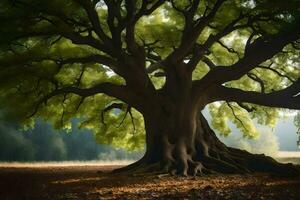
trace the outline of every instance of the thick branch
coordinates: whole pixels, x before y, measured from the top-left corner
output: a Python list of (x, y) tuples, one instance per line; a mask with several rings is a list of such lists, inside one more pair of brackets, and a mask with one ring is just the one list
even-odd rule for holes
[[(222, 38), (236, 30), (250, 28), (254, 31), (253, 32), (250, 36), (247, 42), (245, 50), (245, 54), (249, 47), (254, 36), (261, 34), (267, 37), (268, 35), (265, 33), (261, 33), (262, 30), (257, 30), (254, 25), (256, 22), (263, 21), (269, 21), (271, 20), (276, 21), (275, 15), (279, 13), (275, 12), (271, 14), (262, 13), (254, 16), (252, 16), (247, 13), (245, 13), (241, 12), (239, 16), (228, 24), (221, 30), (219, 30), (210, 24), (206, 25), (210, 27), (210, 28), (218, 30), (218, 33), (214, 34), (211, 34), (208, 38), (204, 43), (205, 44), (194, 44), (200, 46), (202, 51), (201, 52), (197, 54), (193, 54), (191, 61), (192, 60), (196, 60), (200, 61), (202, 59), (206, 52), (209, 52), (210, 47), (217, 42), (218, 43), (229, 52), (231, 53), (235, 53), (239, 58), (240, 56), (238, 52), (237, 52), (232, 48), (230, 48), (223, 44), (221, 41)], [(194, 70), (196, 66), (191, 63), (191, 70)], [(241, 23), (241, 21), (246, 19), (246, 22)]]
[(118, 96), (118, 91), (121, 89), (120, 86), (118, 86), (108, 83), (103, 83), (101, 84), (100, 84), (91, 88), (85, 89), (84, 89), (73, 87), (72, 86), (58, 89), (50, 93), (47, 97), (50, 98), (54, 96), (67, 93), (71, 93), (76, 94), (80, 96), (86, 97), (94, 95), (100, 93), (104, 93), (113, 96)]
[(232, 88), (228, 88), (223, 86), (219, 86), (212, 95), (211, 101), (229, 101), (240, 103), (251, 103), (264, 106), (273, 107), (293, 109), (300, 109), (300, 95), (299, 97), (300, 89), (300, 79), (299, 79), (288, 87), (284, 89), (270, 93), (264, 93), (249, 91), (245, 91), (238, 89)]
[(116, 85), (111, 83), (105, 82), (107, 83), (101, 83), (91, 88), (81, 88), (70, 86), (56, 89), (47, 95), (43, 98), (41, 100), (39, 104), (44, 103), (45, 103), (51, 98), (58, 95), (66, 94), (70, 94), (70, 93), (78, 95), (85, 98), (91, 96), (102, 93), (119, 99), (134, 106), (137, 105), (138, 108), (139, 102), (138, 104), (139, 99), (140, 98), (136, 97), (134, 93), (125, 86), (120, 85)]
[(118, 64), (112, 59), (106, 56), (98, 55), (91, 55), (89, 56), (83, 57), (69, 58), (61, 61), (63, 62), (60, 63), (64, 64), (81, 63), (99, 63), (104, 65), (109, 66), (113, 65), (114, 66)]
[(228, 52), (237, 54), (239, 57), (239, 54), (232, 48), (230, 48), (223, 44), (220, 40), (222, 38), (236, 30), (244, 28), (247, 28), (252, 20), (247, 20), (249, 21), (245, 24), (240, 25), (236, 25), (238, 22), (246, 17), (246, 15), (240, 14), (237, 18), (223, 28), (224, 29), (216, 34), (211, 34), (204, 43), (205, 44), (199, 44), (195, 43), (193, 47), (198, 49), (198, 53), (194, 53), (189, 63), (188, 64), (191, 71), (195, 69), (197, 64), (204, 56), (209, 50), (214, 43), (219, 43), (222, 47), (227, 49), (229, 51)]
[(90, 20), (94, 30), (99, 37), (105, 44), (110, 45), (111, 42), (109, 37), (105, 34), (102, 28), (100, 23), (98, 14), (96, 10), (95, 11), (95, 7), (92, 2), (93, 1), (87, 0), (73, 0), (79, 3), (85, 10), (88, 16), (89, 20)]
[(66, 96), (68, 94), (75, 94), (82, 97), (82, 101), (87, 97), (102, 93), (110, 96), (115, 97), (125, 102), (131, 102), (134, 98), (132, 95), (131, 91), (128, 91), (128, 87), (127, 89), (126, 86), (116, 85), (111, 83), (105, 82), (107, 83), (102, 83), (95, 86), (91, 88), (80, 88), (72, 86), (62, 87), (63, 88), (58, 88), (49, 93), (39, 100), (37, 102), (34, 111), (28, 116), (29, 118), (35, 115), (37, 112), (40, 106), (44, 103), (46, 104), (48, 100), (55, 96), (62, 95)]
[[(125, 22), (124, 21), (122, 18), (121, 13), (121, 6), (122, 0), (113, 1), (109, 0), (105, 0), (106, 6), (107, 4), (108, 10), (107, 23), (112, 36), (113, 42), (117, 48), (121, 48), (121, 33), (124, 27), (123, 26)], [(118, 22), (118, 24), (116, 26), (115, 21), (116, 19)]]
[(271, 38), (258, 39), (258, 41), (254, 42), (249, 46), (246, 54), (241, 59), (231, 66), (218, 67), (208, 73), (202, 80), (194, 81), (194, 85), (195, 89), (198, 88), (208, 87), (210, 85), (216, 84), (220, 85), (228, 81), (237, 80), (263, 62), (271, 58), (279, 52), (288, 44), (300, 38), (300, 27), (296, 28), (290, 32), (285, 32), (284, 34), (280, 34), (276, 35)]
[(180, 46), (172, 53), (168, 56), (167, 60), (171, 60), (169, 61), (175, 63), (179, 61), (182, 61), (186, 55), (190, 52), (199, 36), (203, 30), (209, 23), (214, 17), (221, 6), (226, 0), (217, 0), (217, 1), (211, 11), (207, 16), (204, 16), (198, 20), (197, 21), (195, 25), (191, 28), (188, 26), (186, 26), (184, 31), (182, 32), (186, 32), (186, 34), (182, 35), (186, 37), (182, 37)]
[(136, 24), (141, 17), (146, 15), (150, 15), (152, 13), (158, 8), (166, 1), (164, 0), (160, 0), (156, 1), (153, 5), (147, 1), (143, 1), (142, 5), (140, 9), (141, 10), (137, 10), (136, 5), (136, 1), (132, 0), (125, 0), (125, 4), (127, 12), (126, 21), (123, 22), (124, 26), (125, 29), (126, 27), (126, 38), (125, 36), (127, 47), (130, 53), (134, 55), (143, 62), (144, 62), (145, 56), (145, 49), (141, 48), (137, 42), (136, 43), (135, 34), (135, 28)]
[(202, 61), (211, 69), (213, 69), (217, 67), (208, 57), (204, 57)]
[(109, 67), (111, 69), (117, 74), (121, 76), (124, 76), (124, 73), (121, 68), (119, 63), (111, 58), (101, 55), (89, 55), (91, 56), (73, 58), (69, 58), (61, 61), (62, 62), (59, 62), (60, 65), (78, 63), (97, 63), (102, 64)]

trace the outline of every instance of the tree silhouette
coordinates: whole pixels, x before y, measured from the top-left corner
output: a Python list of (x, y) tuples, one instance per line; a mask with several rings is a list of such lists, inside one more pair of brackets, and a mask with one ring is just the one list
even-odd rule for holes
[(100, 142), (133, 148), (143, 147), (143, 122), (145, 129), (146, 152), (143, 159), (121, 170), (136, 170), (140, 172), (155, 171), (175, 174), (192, 175), (214, 171), (227, 173), (256, 171), (295, 172), (294, 167), (277, 163), (271, 158), (227, 147), (219, 141), (201, 112), (208, 104), (213, 117), (212, 125), (224, 134), (229, 134), (228, 120), (232, 121), (248, 137), (255, 137), (257, 132), (250, 119), (255, 118), (262, 124), (274, 124), (278, 115), (278, 108), (300, 109), (299, 92), (300, 83), (299, 74), (299, 40), (300, 36), (299, 9), (299, 2), (294, 0), (279, 1), (263, 0), (151, 0), (147, 1), (135, 0), (102, 0), (98, 1), (80, 0), (50, 1), (42, 0), (26, 0), (11, 1), (5, 0), (0, 3), (1, 37), (1, 100), (11, 117), (22, 120), (24, 124), (31, 125), (36, 117), (42, 117), (51, 122), (58, 128), (68, 128), (72, 116), (82, 120), (79, 126), (94, 129), (97, 138)]

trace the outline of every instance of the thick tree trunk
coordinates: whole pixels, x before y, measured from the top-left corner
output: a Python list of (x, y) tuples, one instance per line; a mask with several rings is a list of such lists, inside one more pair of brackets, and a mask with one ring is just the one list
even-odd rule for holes
[[(146, 133), (146, 153), (142, 159), (118, 171), (124, 171), (131, 170), (137, 173), (150, 172), (167, 173), (185, 175), (193, 175), (218, 172), (225, 173), (244, 173), (257, 171), (262, 172), (282, 172), (286, 174), (296, 173), (297, 169), (294, 166), (281, 164), (269, 157), (262, 155), (254, 155), (242, 150), (226, 147), (217, 137), (200, 111), (203, 109), (208, 102), (209, 88), (204, 88), (200, 91), (202, 95), (199, 98), (199, 90), (193, 91), (191, 74), (184, 71), (180, 72), (182, 76), (178, 77), (174, 71), (167, 71), (168, 74), (164, 88), (154, 95), (148, 95), (143, 105), (143, 109), (140, 110), (144, 118)], [(177, 69), (173, 66), (170, 70)]]
[(136, 173), (167, 173), (183, 175), (194, 175), (206, 173), (238, 173), (261, 172), (282, 173), (286, 175), (295, 174), (299, 173), (299, 170), (291, 164), (283, 164), (276, 162), (273, 158), (262, 155), (251, 154), (245, 151), (227, 147), (218, 139), (206, 120), (201, 113), (194, 114), (192, 111), (186, 112), (184, 118), (161, 110), (153, 109), (151, 113), (144, 115), (146, 132), (146, 152), (143, 158), (135, 163), (117, 171), (132, 171)]

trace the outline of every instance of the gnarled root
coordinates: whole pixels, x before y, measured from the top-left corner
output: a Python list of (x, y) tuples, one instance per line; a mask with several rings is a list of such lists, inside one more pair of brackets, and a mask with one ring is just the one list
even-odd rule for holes
[(300, 168), (291, 164), (283, 164), (270, 157), (260, 154), (252, 154), (246, 151), (233, 148), (227, 147), (216, 138), (210, 143), (206, 141), (205, 148), (209, 149), (206, 154), (199, 144), (193, 153), (188, 152), (185, 145), (181, 143), (174, 145), (166, 144), (166, 150), (159, 156), (153, 159), (152, 155), (146, 153), (144, 157), (138, 161), (130, 165), (120, 169), (115, 170), (115, 172), (121, 172), (137, 174), (166, 174), (188, 176), (194, 176), (214, 173), (241, 174), (256, 172), (262, 172), (276, 174), (283, 176), (291, 176), (300, 175)]
[(220, 152), (220, 157), (204, 156), (200, 159), (194, 159), (188, 156), (184, 157), (179, 157), (161, 161), (152, 162), (148, 162), (146, 157), (126, 167), (115, 170), (114, 172), (121, 173), (123, 172), (133, 174), (166, 174), (188, 176), (197, 176), (207, 174), (221, 173), (232, 174), (241, 174), (256, 172), (262, 172), (276, 174), (282, 176), (291, 176), (300, 175), (300, 168), (294, 165), (290, 164), (283, 164), (278, 162), (272, 158), (261, 154), (252, 154), (238, 149), (228, 148), (228, 153)]
[(143, 158), (132, 164), (123, 168), (115, 170), (115, 172), (122, 172), (138, 174), (154, 173), (155, 174), (166, 174), (189, 176), (187, 175), (193, 176), (214, 173), (239, 173), (264, 172), (287, 176), (300, 175), (300, 168), (291, 164), (283, 164), (278, 162), (272, 158), (261, 154), (252, 154), (246, 151), (225, 146), (216, 136), (213, 130), (209, 126), (207, 122), (201, 114), (197, 124), (197, 129), (195, 134), (190, 140), (185, 137), (173, 139), (171, 143), (167, 136), (161, 138), (159, 145), (154, 146), (150, 146)]

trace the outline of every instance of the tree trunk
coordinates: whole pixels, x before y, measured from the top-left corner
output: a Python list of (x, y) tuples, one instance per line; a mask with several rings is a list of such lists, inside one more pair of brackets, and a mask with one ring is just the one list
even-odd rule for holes
[(291, 164), (283, 164), (279, 163), (272, 158), (261, 154), (251, 154), (243, 150), (236, 149), (225, 146), (216, 136), (213, 130), (210, 128), (208, 123), (201, 113), (198, 112), (194, 120), (192, 111), (189, 117), (186, 116), (186, 119), (171, 116), (153, 109), (152, 114), (144, 115), (146, 132), (146, 152), (142, 159), (126, 167), (117, 170), (117, 172), (130, 171), (137, 173), (167, 173), (187, 176), (188, 175), (196, 176), (195, 175), (211, 173), (238, 173), (261, 172), (281, 173), (285, 175), (299, 174), (299, 169)]
[(251, 154), (245, 151), (232, 148), (225, 146), (217, 137), (200, 111), (207, 104), (205, 96), (199, 99), (193, 97), (192, 86), (186, 81), (180, 81), (170, 78), (167, 81), (166, 86), (156, 97), (151, 99), (145, 103), (142, 112), (144, 118), (146, 133), (146, 152), (142, 159), (128, 166), (116, 171), (132, 171), (138, 173), (152, 172), (177, 174), (184, 175), (195, 175), (205, 173), (216, 173), (214, 172), (226, 173), (270, 172), (282, 172), (286, 174), (293, 174), (299, 172), (297, 168), (290, 164), (281, 164), (277, 162), (272, 158), (264, 155), (257, 155)]

